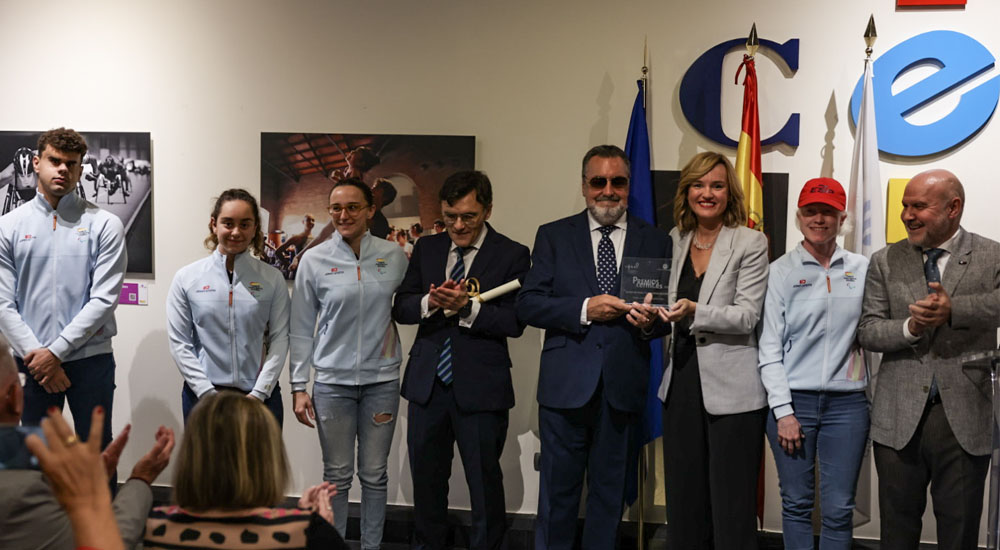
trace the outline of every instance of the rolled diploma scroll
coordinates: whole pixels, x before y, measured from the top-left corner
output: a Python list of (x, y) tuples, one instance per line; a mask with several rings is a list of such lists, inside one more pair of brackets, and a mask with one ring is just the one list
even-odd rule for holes
[[(521, 286), (521, 283), (516, 279), (482, 293), (475, 298), (469, 298), (471, 299), (475, 299), (482, 303), (504, 295), (510, 292), (518, 290)], [(444, 314), (448, 317), (455, 315), (458, 311), (450, 310), (445, 310)]]

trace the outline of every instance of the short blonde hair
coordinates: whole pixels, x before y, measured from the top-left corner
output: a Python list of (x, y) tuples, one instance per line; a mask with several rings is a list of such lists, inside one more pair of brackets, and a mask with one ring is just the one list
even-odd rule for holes
[(290, 476), (289, 465), (279, 426), (272, 414), (259, 400), (231, 391), (225, 391), (201, 398), (188, 418), (173, 481), (174, 501), (183, 508), (195, 512), (214, 510), (230, 511), (274, 506), (283, 500)]
[(742, 188), (736, 175), (734, 167), (726, 157), (720, 153), (709, 151), (695, 154), (682, 170), (673, 206), (674, 222), (682, 234), (694, 230), (697, 226), (697, 220), (688, 203), (687, 197), (688, 191), (692, 184), (707, 174), (720, 164), (725, 166), (728, 191), (727, 205), (723, 215), (723, 224), (729, 228), (747, 224), (747, 216)]

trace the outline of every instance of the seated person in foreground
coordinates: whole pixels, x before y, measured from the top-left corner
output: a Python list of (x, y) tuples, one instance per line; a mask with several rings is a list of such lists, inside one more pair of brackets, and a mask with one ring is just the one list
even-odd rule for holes
[(173, 481), (175, 506), (155, 507), (147, 521), (144, 549), (306, 548), (343, 549), (348, 548), (334, 528), (330, 499), (336, 491), (328, 482), (307, 489), (299, 501), (299, 509), (284, 509), (274, 507), (283, 500), (290, 475), (288, 460), (278, 425), (274, 417), (260, 401), (230, 391), (203, 397), (190, 413), (183, 438)]
[[(46, 550), (75, 549), (73, 523), (83, 519), (60, 506), (60, 476), (50, 476), (48, 471), (39, 471), (32, 466), (24, 438), (28, 430), (18, 427), (23, 409), (23, 391), (6, 340), (0, 335), (0, 495), (0, 548)], [(161, 426), (157, 432), (152, 449), (137, 462), (128, 480), (121, 486), (115, 499), (111, 503), (107, 479), (116, 469), (120, 455), (128, 439), (130, 427), (126, 427), (101, 454), (98, 444), (94, 451), (102, 469), (103, 497), (91, 496), (113, 506), (113, 518), (126, 545), (132, 547), (140, 540), (146, 517), (152, 505), (153, 496), (150, 485), (167, 465), (174, 442), (173, 430)], [(79, 440), (59, 414), (55, 413), (65, 431), (57, 446), (70, 452), (81, 452)], [(104, 412), (99, 412), (100, 422), (91, 425), (91, 432), (103, 430)], [(102, 440), (98, 434), (95, 445)], [(73, 490), (81, 489), (77, 483)]]

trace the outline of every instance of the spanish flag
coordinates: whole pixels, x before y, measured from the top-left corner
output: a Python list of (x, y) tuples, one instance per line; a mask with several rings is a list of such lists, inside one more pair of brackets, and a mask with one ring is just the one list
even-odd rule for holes
[(741, 182), (748, 213), (748, 228), (763, 231), (763, 217), (761, 151), (761, 146), (757, 100), (757, 79), (753, 57), (744, 54), (744, 59), (738, 70), (736, 77), (738, 83), (739, 72), (745, 67), (744, 94), (741, 131), (738, 146), (736, 161), (736, 172)]
[[(751, 55), (744, 55), (743, 62), (737, 72), (736, 79), (737, 84), (740, 71), (745, 67), (746, 71), (744, 83), (744, 97), (741, 132), (738, 146), (735, 171), (741, 182), (748, 214), (748, 227), (763, 232), (763, 216), (761, 150), (757, 96), (757, 81), (754, 60)], [(757, 515), (759, 526), (763, 526), (765, 492), (764, 473), (764, 457), (762, 454), (758, 477), (757, 498)], [(756, 35), (755, 26), (752, 35)]]

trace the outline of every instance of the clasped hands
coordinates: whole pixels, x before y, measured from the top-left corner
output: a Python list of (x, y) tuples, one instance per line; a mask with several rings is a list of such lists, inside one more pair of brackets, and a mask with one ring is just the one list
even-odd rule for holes
[(440, 308), (453, 311), (458, 311), (464, 307), (469, 301), (469, 296), (464, 283), (464, 279), (456, 281), (450, 279), (438, 286), (431, 284), (428, 294), (428, 304), (430, 308)]
[(57, 357), (47, 348), (39, 348), (26, 353), (23, 359), (24, 363), (32, 377), (49, 393), (57, 393), (66, 391), (71, 384), (64, 370), (61, 366), (61, 360)]
[(951, 312), (951, 305), (950, 296), (940, 283), (932, 282), (927, 285), (931, 291), (926, 297), (908, 306), (910, 314), (908, 329), (912, 335), (919, 335), (927, 330), (949, 323)]

